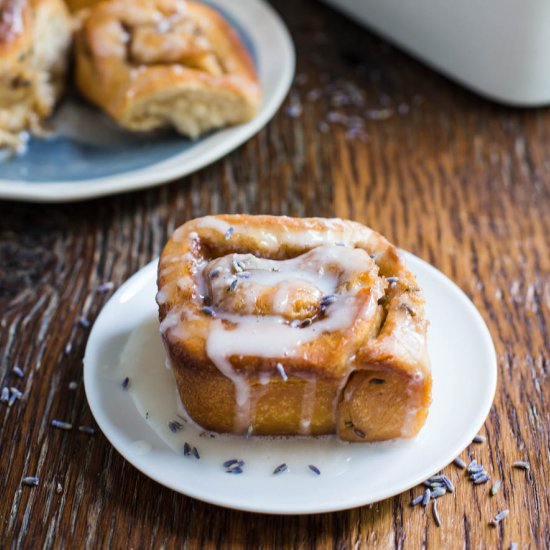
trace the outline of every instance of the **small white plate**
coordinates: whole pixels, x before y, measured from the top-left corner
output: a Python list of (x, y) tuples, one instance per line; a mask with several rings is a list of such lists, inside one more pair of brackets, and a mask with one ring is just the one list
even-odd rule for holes
[[(462, 291), (439, 271), (411, 254), (406, 254), (407, 261), (425, 291), (429, 328), (429, 346), (433, 375), (433, 402), (427, 422), (417, 438), (377, 444), (344, 444), (333, 438), (282, 438), (278, 439), (217, 437), (211, 438), (181, 419), (182, 429), (173, 434), (168, 428), (168, 420), (178, 420), (176, 391), (171, 382), (172, 373), (164, 367), (164, 356), (156, 320), (156, 261), (149, 264), (129, 279), (111, 298), (98, 317), (88, 341), (84, 363), (84, 382), (90, 407), (99, 426), (116, 449), (131, 463), (149, 477), (174, 490), (211, 503), (247, 511), (283, 514), (319, 513), (346, 509), (382, 500), (415, 486), (449, 464), (471, 441), (482, 425), (491, 407), (496, 386), (497, 370), (495, 350), (487, 327), (475, 307)], [(244, 459), (242, 475), (227, 474), (222, 465), (227, 459)], [(182, 452), (184, 441), (200, 450), (201, 460), (186, 456)], [(155, 399), (164, 401), (167, 405), (146, 415), (146, 410)], [(289, 471), (273, 476), (273, 469), (281, 463), (288, 463)], [(155, 373), (147, 382), (138, 375), (146, 367)], [(316, 475), (307, 467), (310, 463), (319, 468), (322, 475)], [(123, 390), (121, 383), (127, 375), (131, 379), (127, 390)]]
[(0, 198), (40, 202), (69, 201), (79, 200), (154, 186), (192, 173), (221, 158), (257, 133), (272, 117), (282, 102), (291, 84), (295, 66), (295, 54), (291, 38), (283, 22), (274, 10), (263, 0), (207, 0), (208, 4), (218, 10), (236, 29), (255, 61), (263, 94), (262, 106), (256, 117), (248, 123), (215, 132), (193, 142), (175, 133), (165, 133), (152, 136), (135, 134), (123, 131), (98, 110), (74, 96), (64, 100), (53, 119), (53, 135), (46, 139), (31, 138), (26, 154), (3, 161), (0, 149)]

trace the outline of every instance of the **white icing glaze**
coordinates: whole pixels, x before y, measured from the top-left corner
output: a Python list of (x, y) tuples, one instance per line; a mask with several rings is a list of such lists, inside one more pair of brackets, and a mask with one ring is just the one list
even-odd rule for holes
[(198, 220), (196, 226), (201, 229), (212, 229), (224, 235), (225, 235), (231, 226), (230, 224), (218, 218), (214, 217), (205, 217)]
[[(231, 357), (260, 357), (277, 360), (301, 355), (307, 360), (301, 346), (314, 340), (323, 334), (346, 330), (358, 319), (368, 319), (376, 312), (378, 298), (384, 293), (382, 283), (374, 290), (366, 307), (357, 301), (356, 294), (360, 286), (356, 282), (356, 276), (369, 271), (378, 272), (375, 264), (364, 250), (324, 245), (296, 258), (280, 261), (262, 259), (249, 255), (232, 254), (214, 260), (203, 270), (201, 286), (209, 297), (216, 317), (211, 324), (206, 344), (207, 355), (223, 374), (234, 383), (236, 395), (236, 407), (235, 429), (242, 432), (249, 425), (253, 411), (250, 388), (246, 375), (233, 368)], [(309, 325), (304, 326), (302, 317), (291, 319), (295, 309), (294, 299), (313, 301), (314, 315), (321, 313), (321, 299), (331, 296), (323, 314), (313, 319)], [(315, 388), (310, 380), (304, 395), (301, 428), (304, 433), (309, 432)], [(270, 315), (258, 314), (259, 300), (267, 292), (271, 300)]]
[[(307, 464), (317, 464), (325, 475), (339, 475), (351, 466), (356, 456), (358, 460), (364, 454), (364, 447), (345, 443), (333, 436), (315, 437), (260, 437), (245, 438), (216, 434), (214, 438), (193, 422), (187, 414), (178, 394), (173, 372), (164, 368), (165, 355), (158, 331), (159, 326), (156, 313), (152, 311), (150, 316), (138, 323), (125, 345), (118, 365), (108, 366), (105, 375), (121, 393), (120, 381), (127, 377), (132, 381), (125, 394), (133, 400), (137, 412), (160, 439), (184, 460), (182, 450), (185, 442), (200, 449), (201, 461), (182, 462), (184, 468), (206, 468), (206, 472), (218, 471), (224, 461), (235, 456), (245, 461), (247, 475), (270, 476), (274, 468), (283, 462), (288, 464), (290, 470), (308, 473)], [(151, 440), (137, 443), (132, 441), (128, 443), (136, 454), (149, 450), (148, 444), (157, 452), (160, 448), (162, 452), (166, 452), (164, 445), (146, 429), (141, 437)], [(180, 421), (184, 428), (174, 433), (168, 428), (168, 423), (174, 420)], [(386, 444), (375, 443), (376, 448), (384, 449)], [(278, 376), (274, 370), (273, 377)]]
[[(285, 363), (285, 358), (300, 358), (307, 364), (308, 359), (305, 346), (324, 334), (350, 330), (359, 321), (373, 319), (378, 310), (378, 302), (388, 285), (384, 277), (378, 277), (378, 268), (366, 249), (380, 256), (386, 253), (386, 243), (374, 232), (357, 224), (345, 223), (336, 219), (323, 221), (324, 227), (314, 220), (304, 220), (299, 232), (282, 224), (276, 227), (259, 228), (257, 224), (237, 224), (233, 230), (230, 223), (215, 217), (207, 217), (192, 222), (200, 236), (186, 228), (176, 231), (173, 239), (177, 242), (187, 241), (188, 253), (163, 259), (164, 266), (182, 261), (193, 262), (192, 267), (182, 271), (184, 278), (170, 277), (163, 290), (169, 295), (176, 287), (191, 292), (192, 302), (187, 301), (185, 307), (174, 305), (166, 314), (161, 329), (164, 334), (176, 338), (195, 337), (203, 326), (207, 355), (225, 377), (233, 382), (236, 394), (236, 408), (235, 429), (243, 433), (253, 420), (255, 405), (264, 386), (280, 373), (263, 372), (255, 380), (255, 386), (247, 377), (246, 368), (238, 367), (243, 357), (268, 359), (267, 364)], [(219, 234), (219, 241), (230, 251), (235, 249), (230, 240), (251, 237), (260, 256), (230, 253), (207, 262), (193, 256), (193, 240), (218, 238), (212, 231)], [(309, 380), (303, 395), (301, 426), (303, 434), (309, 431), (316, 388)], [(384, 344), (413, 354), (418, 345), (423, 344), (423, 335), (411, 331), (419, 341), (401, 341), (398, 330)], [(347, 359), (349, 371), (340, 372), (339, 388), (333, 404), (336, 412), (339, 397), (354, 367), (354, 356)], [(286, 247), (310, 251), (300, 256), (284, 260), (271, 260), (264, 257), (280, 257), (281, 242)], [(166, 303), (166, 295), (160, 292), (159, 303)], [(289, 376), (305, 376), (290, 369)], [(188, 335), (184, 327), (188, 322), (192, 325)], [(370, 294), (363, 292), (370, 286)], [(205, 315), (212, 315), (212, 319), (205, 319)]]

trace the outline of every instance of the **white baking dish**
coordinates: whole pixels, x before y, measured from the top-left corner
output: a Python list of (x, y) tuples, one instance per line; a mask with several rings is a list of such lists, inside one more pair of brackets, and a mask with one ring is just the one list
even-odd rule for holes
[(382, 35), (445, 74), (473, 90), (498, 101), (520, 106), (537, 106), (550, 104), (550, 0), (324, 0)]

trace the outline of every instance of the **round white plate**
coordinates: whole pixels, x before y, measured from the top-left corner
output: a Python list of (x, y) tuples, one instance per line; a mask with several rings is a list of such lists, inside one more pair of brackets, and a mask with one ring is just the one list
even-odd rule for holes
[[(497, 371), (495, 350), (487, 327), (475, 307), (462, 291), (439, 271), (411, 254), (405, 255), (425, 292), (429, 330), (429, 346), (433, 375), (433, 402), (427, 422), (417, 438), (376, 444), (344, 444), (333, 438), (289, 438), (283, 439), (211, 437), (177, 417), (175, 386), (170, 386), (171, 371), (164, 367), (164, 356), (156, 319), (156, 261), (149, 264), (129, 279), (109, 300), (94, 325), (87, 345), (84, 363), (84, 382), (90, 407), (99, 426), (116, 449), (131, 463), (149, 477), (174, 490), (211, 503), (247, 511), (283, 514), (319, 513), (351, 508), (388, 498), (415, 486), (449, 464), (471, 441), (482, 425), (490, 409), (496, 386)], [(241, 475), (227, 474), (221, 464), (228, 459), (243, 459), (245, 464)], [(200, 460), (182, 453), (185, 441), (199, 450)], [(182, 429), (173, 434), (167, 427), (170, 420), (180, 421)], [(153, 369), (154, 374), (148, 381), (138, 375), (145, 368)], [(148, 411), (148, 398), (152, 404), (160, 399), (164, 404), (160, 409)], [(273, 476), (274, 468), (284, 462), (290, 470)], [(320, 469), (322, 475), (316, 475), (307, 467), (310, 463)], [(121, 383), (127, 376), (131, 379), (126, 391)]]
[(220, 11), (238, 31), (245, 45), (255, 60), (263, 93), (263, 101), (258, 115), (249, 123), (215, 132), (193, 142), (175, 133), (141, 136), (123, 131), (93, 107), (74, 97), (64, 100), (53, 120), (54, 135), (47, 139), (31, 139), (26, 154), (4, 161), (0, 149), (0, 198), (41, 202), (72, 201), (154, 186), (189, 174), (219, 159), (257, 133), (272, 117), (282, 102), (291, 84), (295, 66), (295, 55), (292, 41), (282, 20), (264, 0), (207, 0), (208, 4)]

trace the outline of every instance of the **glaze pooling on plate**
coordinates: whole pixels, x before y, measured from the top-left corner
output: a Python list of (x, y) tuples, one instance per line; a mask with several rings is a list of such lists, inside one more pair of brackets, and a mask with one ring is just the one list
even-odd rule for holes
[[(136, 409), (134, 389), (122, 390), (122, 374), (118, 366), (122, 351), (133, 331), (149, 323), (151, 339), (143, 341), (144, 347), (151, 350), (150, 360), (164, 373), (164, 351), (159, 340), (155, 301), (157, 261), (153, 262), (138, 272), (115, 292), (96, 319), (87, 344), (84, 362), (84, 382), (89, 405), (99, 427), (118, 451), (139, 470), (158, 482), (179, 492), (215, 504), (246, 511), (282, 514), (320, 513), (346, 509), (388, 498), (420, 483), (446, 466), (468, 446), (481, 427), (490, 408), (496, 384), (496, 355), (487, 327), (469, 299), (444, 275), (416, 257), (406, 253), (407, 262), (415, 272), (426, 295), (428, 318), (431, 324), (429, 345), (434, 377), (433, 401), (426, 425), (417, 438), (380, 444), (352, 445), (338, 443), (334, 438), (315, 439), (299, 437), (275, 440), (285, 456), (272, 454), (272, 450), (264, 448), (259, 462), (248, 452), (261, 438), (214, 438), (215, 443), (224, 442), (219, 452), (200, 444), (201, 460), (184, 457), (180, 439), (175, 446), (167, 444)], [(222, 462), (242, 457), (247, 461), (241, 475), (227, 475)], [(143, 447), (135, 448), (135, 441), (144, 441), (152, 447), (148, 453), (140, 454)], [(289, 471), (273, 476), (272, 471), (282, 463), (288, 463)], [(172, 419), (170, 412), (160, 421), (167, 437), (171, 433), (165, 423)], [(316, 476), (307, 467), (308, 463), (318, 467), (322, 475)], [(175, 435), (181, 436), (188, 431), (186, 427)]]
[[(309, 464), (313, 462), (327, 475), (336, 474), (349, 468), (357, 451), (351, 445), (338, 441), (335, 437), (301, 438), (269, 437), (242, 438), (236, 436), (215, 434), (205, 431), (191, 420), (186, 413), (178, 394), (174, 377), (159, 336), (159, 325), (157, 316), (153, 315), (141, 322), (131, 334), (122, 352), (119, 365), (109, 370), (106, 376), (111, 384), (118, 389), (122, 381), (128, 378), (130, 382), (126, 391), (131, 397), (138, 414), (173, 451), (179, 455), (183, 453), (185, 444), (198, 449), (204, 468), (222, 469), (224, 462), (235, 457), (244, 461), (243, 473), (270, 476), (277, 465), (286, 462), (290, 471), (306, 471)], [(136, 453), (144, 454), (144, 449), (152, 449), (140, 441), (133, 443)], [(308, 415), (305, 410), (303, 417), (306, 426)], [(307, 410), (307, 399), (304, 404)]]

